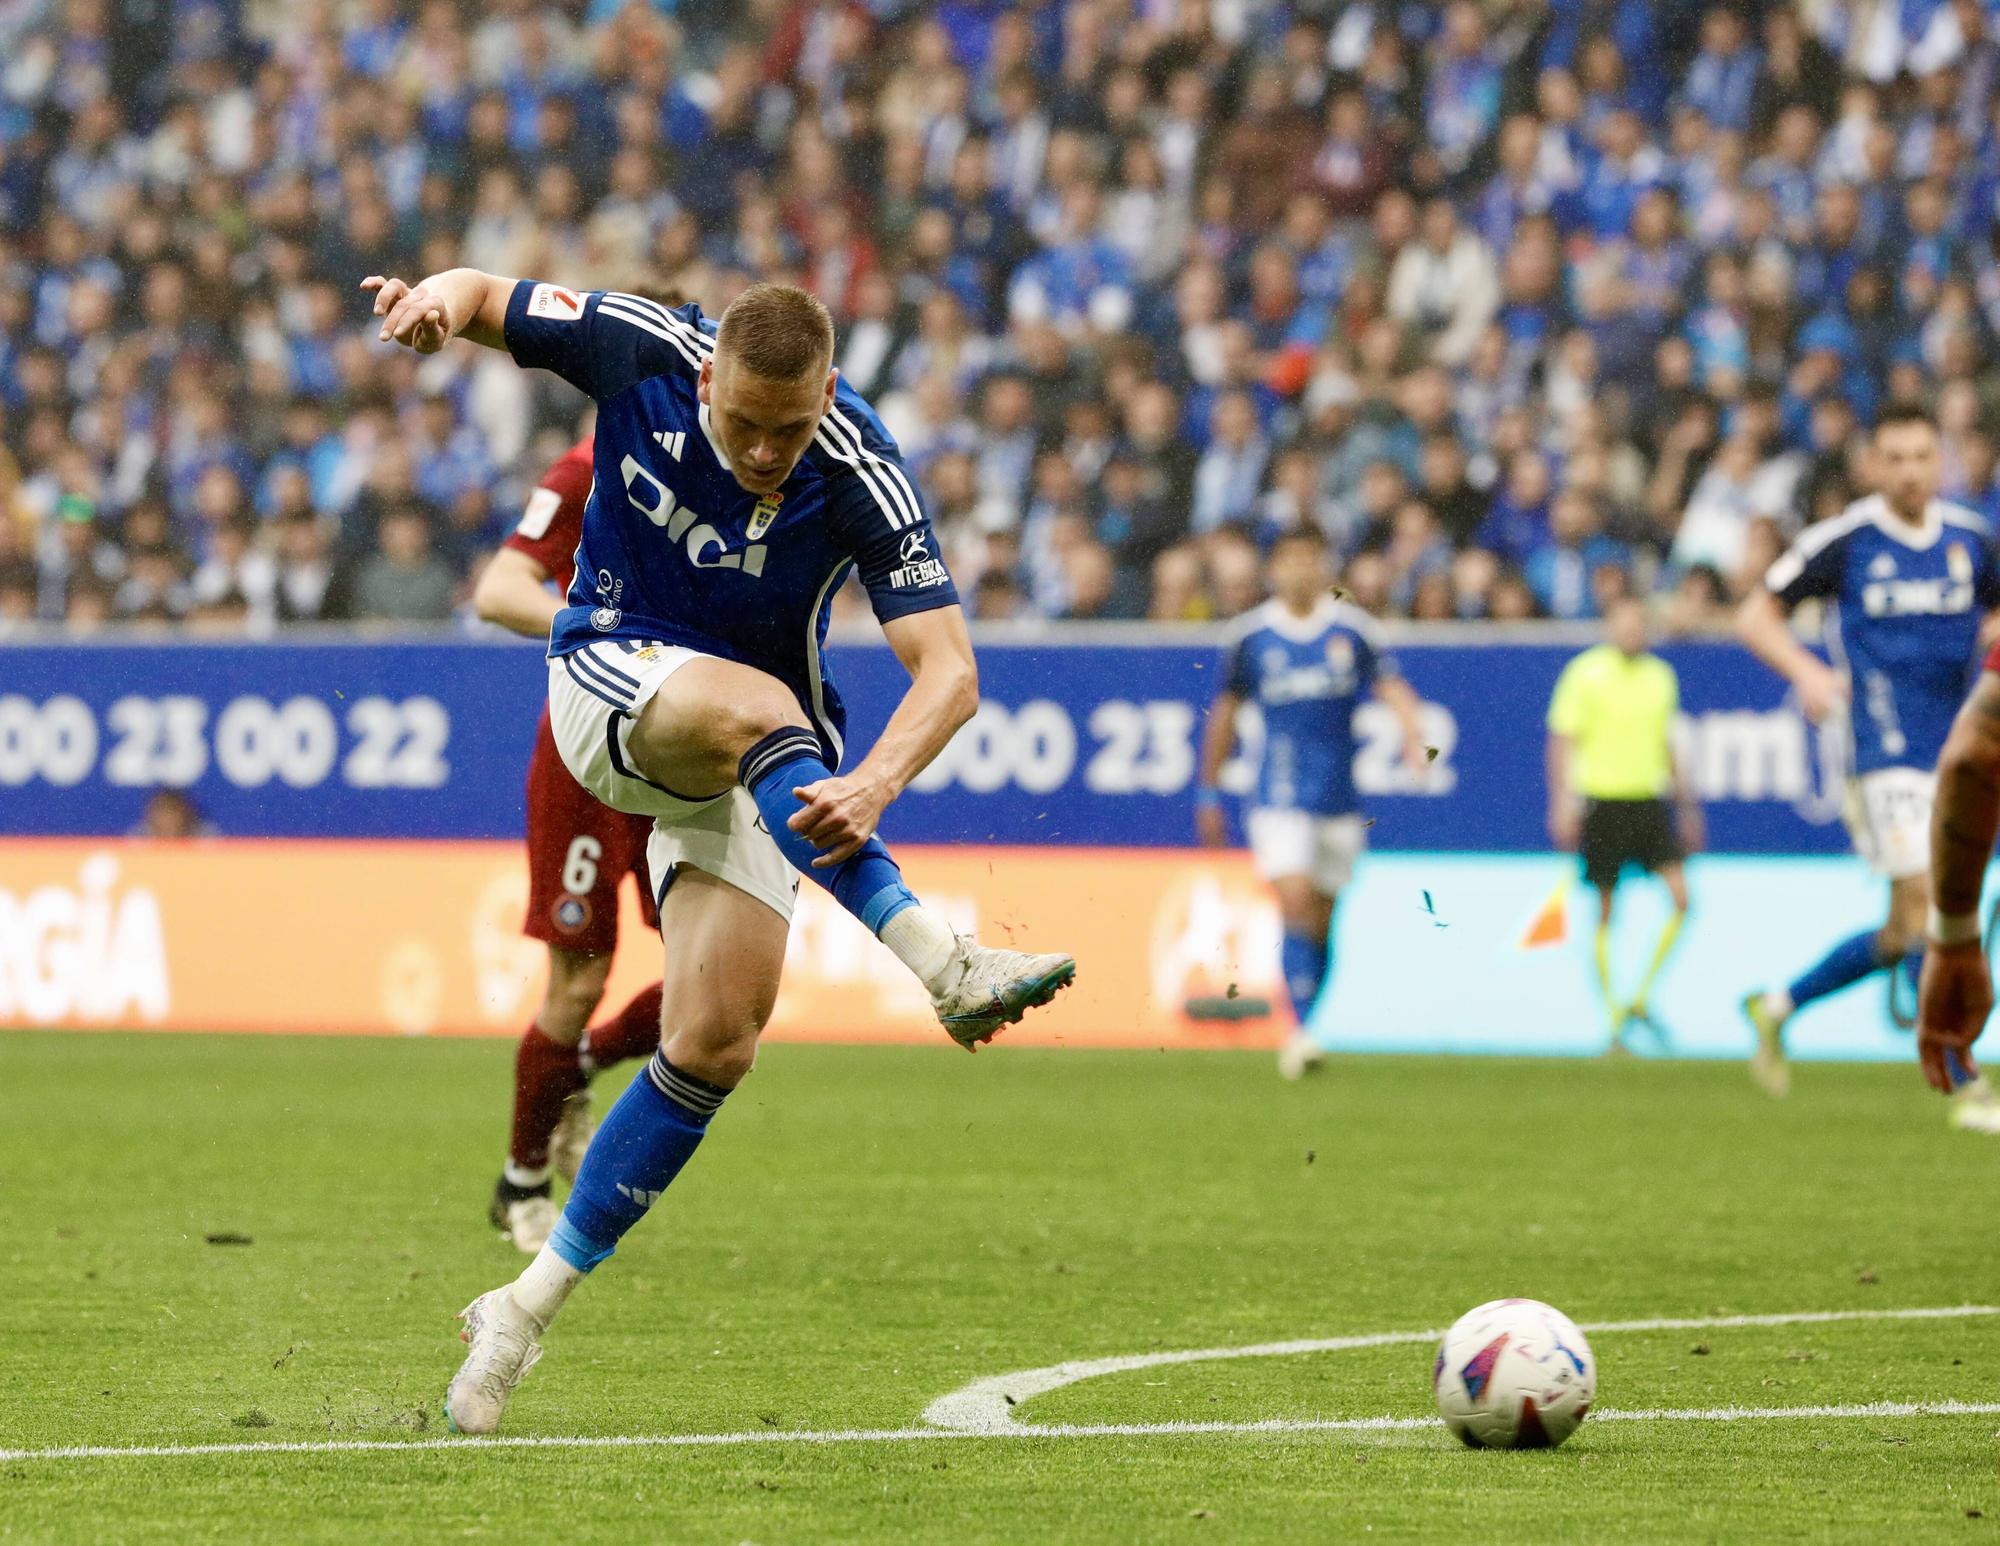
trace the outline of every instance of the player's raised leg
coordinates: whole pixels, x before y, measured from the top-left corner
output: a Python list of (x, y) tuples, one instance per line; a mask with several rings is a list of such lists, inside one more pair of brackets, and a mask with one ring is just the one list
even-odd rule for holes
[[(948, 1033), (968, 1050), (1054, 996), (1074, 976), (1075, 960), (1061, 953), (1033, 954), (991, 948), (955, 935), (945, 920), (921, 905), (874, 829), (874, 820), (899, 790), (872, 786), (864, 768), (845, 778), (837, 778), (791, 690), (772, 676), (735, 662), (701, 656), (675, 671), (649, 699), (631, 731), (628, 748), (642, 774), (660, 786), (698, 798), (721, 794), (737, 781), (748, 791), (779, 850), (796, 870), (821, 884), (923, 982)], [(893, 719), (876, 750), (890, 747), (897, 728)], [(928, 626), (929, 614), (900, 623)], [(924, 685), (920, 669), (912, 696)]]
[(540, 1338), (577, 1284), (612, 1254), (621, 1239), (665, 1193), (699, 1146), (713, 1116), (752, 1067), (757, 1039), (774, 1004), (784, 955), (788, 921), (765, 902), (698, 868), (678, 869), (662, 905), (662, 934), (673, 941), (662, 982), (668, 1017), (659, 1051), (605, 1115), (549, 1242), (514, 1283), (479, 1296), (461, 1315), (469, 1352), (446, 1394), (445, 1412), (456, 1432), (493, 1433), (514, 1388), (541, 1356)]

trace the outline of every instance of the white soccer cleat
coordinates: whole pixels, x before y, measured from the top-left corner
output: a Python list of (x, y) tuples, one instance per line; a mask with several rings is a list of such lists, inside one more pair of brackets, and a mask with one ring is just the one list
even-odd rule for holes
[(559, 1215), (550, 1197), (543, 1195), (533, 1195), (505, 1202), (495, 1201), (494, 1222), (519, 1250), (530, 1255), (537, 1254), (547, 1242)]
[(1301, 1031), (1293, 1034), (1280, 1048), (1277, 1055), (1277, 1065), (1281, 1078), (1291, 1082), (1299, 1081), (1323, 1064), (1326, 1056), (1324, 1049), (1307, 1033)]
[(934, 1009), (948, 1034), (969, 1052), (993, 1037), (1004, 1026), (1018, 1022), (1030, 1008), (1046, 1004), (1075, 978), (1075, 958), (1061, 953), (1032, 954), (983, 946), (967, 935), (959, 935), (957, 954), (962, 967), (951, 987), (933, 996)]
[(1953, 1091), (1948, 1121), (1953, 1130), (2000, 1136), (2000, 1097), (1983, 1075)]
[(1741, 1001), (1740, 1007), (1756, 1038), (1756, 1044), (1750, 1059), (1750, 1071), (1753, 1079), (1766, 1094), (1776, 1099), (1787, 1098), (1790, 1088), (1790, 1072), (1784, 1050), (1782, 1036), (1784, 1020), (1770, 1013), (1763, 992), (1752, 992)]
[(549, 1160), (554, 1171), (567, 1183), (574, 1183), (595, 1128), (589, 1091), (586, 1087), (565, 1098), (560, 1118), (549, 1143)]
[(497, 1432), (509, 1396), (542, 1356), (538, 1326), (503, 1287), (479, 1296), (460, 1313), (460, 1338), (470, 1350), (447, 1388), (443, 1413), (452, 1432), (481, 1435)]

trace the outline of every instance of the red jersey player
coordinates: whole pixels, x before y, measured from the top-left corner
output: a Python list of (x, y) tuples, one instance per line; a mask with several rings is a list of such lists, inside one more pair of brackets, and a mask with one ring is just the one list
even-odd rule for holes
[[(644, 860), (652, 819), (611, 810), (582, 789), (561, 762), (544, 708), (525, 786), (530, 891), (523, 933), (548, 945), (548, 986), (537, 1016), (523, 1034), (516, 1057), (512, 1130), (508, 1157), (492, 1199), (490, 1218), (526, 1253), (539, 1252), (554, 1225), (550, 1168), (572, 1181), (591, 1133), (587, 1085), (591, 1073), (622, 1060), (652, 1055), (660, 1039), (661, 987), (648, 987), (610, 1021), (585, 1029), (604, 992), (618, 933), (619, 889), (627, 872), (635, 876), (643, 913), (657, 927), (657, 911)], [(519, 524), (481, 574), (473, 600), (479, 616), (527, 636), (545, 640), (573, 576), (584, 507), (592, 484), (592, 442), (585, 439), (551, 466), (529, 499)]]

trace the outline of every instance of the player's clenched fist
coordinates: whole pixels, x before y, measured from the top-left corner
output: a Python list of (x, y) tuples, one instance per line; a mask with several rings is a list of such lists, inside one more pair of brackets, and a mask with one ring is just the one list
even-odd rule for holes
[(813, 861), (814, 868), (826, 868), (839, 864), (857, 852), (875, 832), (882, 813), (889, 802), (889, 792), (871, 780), (848, 776), (822, 780), (793, 790), (794, 796), (802, 802), (802, 809), (788, 818), (787, 826), (824, 851)]
[(373, 274), (361, 282), (362, 290), (375, 292), (374, 314), (383, 319), (378, 335), (379, 341), (393, 341), (425, 354), (437, 353), (452, 336), (451, 319), (444, 302), (421, 282), (414, 288), (401, 279)]
[[(1994, 992), (1983, 944), (1977, 940), (1946, 946), (1931, 943), (1925, 952), (1920, 981), (1917, 1037), (1920, 1065), (1927, 1081), (1938, 1091), (1949, 1094), (1958, 1082), (1978, 1076), (1969, 1048), (1982, 1032), (1994, 1003)], [(1954, 1081), (1953, 1061), (1964, 1072)]]

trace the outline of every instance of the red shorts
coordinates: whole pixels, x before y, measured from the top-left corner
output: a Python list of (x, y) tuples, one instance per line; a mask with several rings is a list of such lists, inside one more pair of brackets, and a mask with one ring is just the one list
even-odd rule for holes
[(560, 759), (545, 709), (541, 717), (526, 782), (526, 837), (531, 885), (523, 934), (558, 948), (584, 954), (610, 953), (617, 943), (620, 884), (628, 872), (635, 877), (643, 916), (657, 930), (658, 914), (645, 862), (653, 818), (622, 813), (603, 805), (578, 784)]

